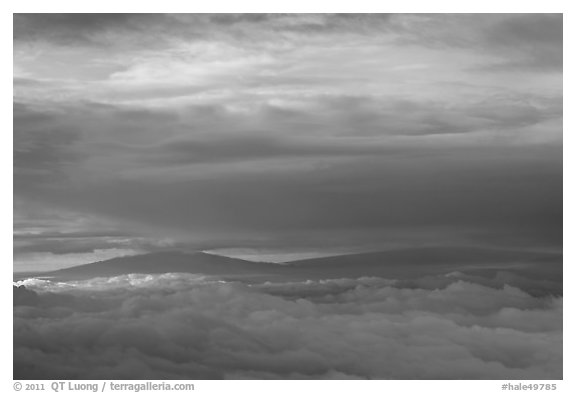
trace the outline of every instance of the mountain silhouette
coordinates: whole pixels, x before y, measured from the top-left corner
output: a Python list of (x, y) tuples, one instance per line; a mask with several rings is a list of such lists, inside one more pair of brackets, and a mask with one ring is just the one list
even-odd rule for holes
[(150, 274), (157, 274), (175, 272), (221, 276), (251, 274), (260, 274), (280, 270), (287, 267), (278, 264), (249, 262), (244, 260), (211, 254), (200, 252), (191, 253), (179, 252), (158, 252), (152, 253), (114, 258), (107, 260), (58, 270), (46, 273), (43, 275), (64, 279), (84, 279), (96, 277), (107, 277), (133, 273)]
[(240, 280), (253, 282), (340, 278), (353, 278), (369, 276), (403, 279), (410, 279), (424, 276), (445, 274), (456, 271), (472, 273), (478, 275), (492, 275), (499, 271), (519, 273), (525, 276), (557, 281), (562, 281), (562, 255), (558, 253), (477, 248), (473, 247), (420, 247), (308, 259), (282, 263), (255, 262), (200, 252), (193, 253), (175, 252), (161, 252), (115, 258), (107, 260), (44, 273), (43, 276), (64, 280), (88, 279), (95, 277), (107, 277), (133, 273), (154, 274), (178, 272), (215, 276), (225, 279)]
[(521, 270), (532, 275), (539, 275), (553, 279), (562, 278), (562, 255), (558, 253), (533, 251), (495, 249), (476, 247), (416, 247), (375, 252), (324, 257), (294, 261), (286, 264), (294, 267), (315, 270), (327, 269), (333, 271), (355, 275), (354, 272), (369, 272), (374, 275), (395, 278), (411, 278), (423, 275), (432, 275), (446, 273), (453, 271), (473, 271), (477, 273), (499, 270), (515, 271)]

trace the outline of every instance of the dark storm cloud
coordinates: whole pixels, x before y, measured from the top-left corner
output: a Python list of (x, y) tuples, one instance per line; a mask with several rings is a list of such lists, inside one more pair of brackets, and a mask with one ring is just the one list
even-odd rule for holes
[(501, 67), (520, 68), (539, 70), (552, 70), (561, 71), (563, 66), (563, 14), (530, 14), (526, 15), (516, 15), (495, 25), (486, 35), (489, 43), (503, 50), (510, 51), (518, 55), (518, 59), (513, 59), (500, 65)]
[(291, 33), (300, 34), (325, 34), (346, 32), (358, 34), (383, 29), (390, 15), (352, 14), (177, 14), (93, 14), (14, 14), (14, 40), (18, 42), (49, 42), (61, 45), (116, 45), (124, 43), (139, 45), (144, 44), (130, 37), (136, 35), (148, 44), (160, 44), (165, 45), (170, 38), (203, 39), (215, 37), (228, 40), (249, 40), (256, 37), (267, 39), (265, 35)]
[(351, 96), (328, 98), (322, 105), (322, 115), (334, 120), (333, 128), (339, 124), (349, 134), (364, 133), (374, 135), (384, 134), (411, 135), (453, 134), (487, 130), (515, 128), (539, 123), (547, 119), (561, 117), (561, 105), (554, 99), (545, 100), (527, 96), (512, 97), (490, 96), (481, 101), (463, 104), (452, 103), (448, 105), (441, 102), (419, 102), (403, 99), (379, 99)]
[(437, 15), (417, 14), (388, 15), (384, 14), (175, 14), (14, 14), (14, 39), (18, 42), (49, 42), (66, 45), (96, 45), (115, 46), (168, 45), (169, 39), (218, 40), (242, 42), (247, 45), (256, 44), (255, 39), (265, 42), (277, 38), (289, 42), (305, 35), (318, 37), (341, 34), (392, 37), (400, 43), (407, 43), (423, 46), (453, 46), (467, 50), (478, 50), (500, 57), (487, 67), (505, 69), (562, 70), (562, 14), (491, 14), (459, 15), (441, 14)]
[[(168, 249), (192, 251), (198, 251), (197, 246), (186, 242), (179, 242), (143, 236), (139, 237), (135, 236), (133, 231), (127, 232), (109, 230), (97, 232), (91, 231), (56, 232), (49, 230), (53, 227), (62, 227), (62, 222), (54, 221), (46, 228), (38, 228), (37, 232), (30, 233), (26, 232), (19, 232), (13, 235), (13, 247), (16, 254), (24, 254), (30, 257), (42, 255), (53, 257), (68, 254), (86, 254), (97, 253), (107, 250), (113, 251), (117, 249), (120, 253), (124, 251), (145, 252), (151, 252)], [(29, 229), (28, 225), (24, 225), (24, 230)]]
[[(353, 162), (305, 172), (270, 173), (229, 175), (187, 181), (165, 178), (160, 181), (154, 179), (124, 180), (109, 179), (83, 184), (82, 189), (60, 190), (45, 190), (42, 195), (47, 202), (91, 213), (120, 218), (149, 225), (176, 228), (193, 233), (205, 231), (218, 237), (219, 232), (224, 238), (235, 232), (248, 238), (256, 234), (271, 236), (300, 231), (305, 239), (307, 231), (381, 229), (410, 226), (447, 225), (482, 228), (487, 230), (507, 228), (513, 231), (530, 226), (546, 240), (560, 241), (562, 212), (561, 175), (561, 161), (553, 157), (561, 153), (556, 149), (534, 148), (520, 151), (502, 150), (505, 159), (492, 155), (489, 163), (483, 162), (489, 154), (485, 151), (469, 151), (466, 161), (446, 151), (447, 159), (438, 156), (411, 160), (382, 160)], [(183, 174), (193, 169), (182, 168)]]
[[(304, 108), (287, 108), (271, 105), (263, 105), (247, 113), (237, 113), (219, 105), (200, 105), (188, 107), (178, 113), (165, 110), (133, 109), (91, 103), (61, 106), (49, 113), (17, 103), (14, 110), (16, 166), (42, 167), (46, 164), (55, 165), (73, 159), (71, 146), (81, 138), (98, 139), (90, 136), (91, 131), (102, 133), (101, 141), (91, 147), (107, 147), (141, 156), (137, 160), (171, 163), (239, 161), (264, 158), (383, 155), (419, 152), (423, 149), (415, 143), (406, 142), (400, 143), (381, 138), (389, 136), (419, 136), (484, 132), (497, 132), (504, 138), (506, 131), (512, 132), (509, 137), (522, 137), (523, 131), (516, 130), (549, 121), (560, 120), (562, 115), (562, 99), (539, 97), (527, 96), (497, 96), (464, 105), (448, 105), (438, 102), (425, 103), (387, 98), (380, 99), (357, 96), (319, 97), (307, 100)], [(130, 139), (139, 142), (129, 144)]]
[(44, 86), (47, 84), (45, 82), (37, 80), (30, 78), (17, 77), (13, 78), (13, 83), (15, 87), (21, 86), (32, 87), (39, 87)]
[(192, 140), (173, 140), (161, 146), (152, 148), (147, 157), (143, 157), (144, 161), (153, 163), (179, 165), (195, 163), (220, 163), (258, 160), (306, 157), (316, 158), (390, 155), (401, 154), (405, 152), (401, 149), (379, 145), (371, 145), (365, 141), (351, 141), (325, 140), (321, 138), (286, 138), (263, 135), (258, 133), (252, 135), (246, 134), (238, 138), (233, 135)]
[[(562, 148), (554, 141), (542, 145), (480, 144), (473, 146), (427, 141), (427, 132), (398, 142), (399, 130), (420, 129), (435, 135), (437, 127), (463, 135), (512, 129), (512, 142), (519, 129), (560, 117), (557, 100), (521, 100), (500, 98), (450, 111), (457, 121), (436, 105), (342, 97), (312, 102), (312, 109), (287, 111), (265, 106), (248, 114), (236, 114), (218, 106), (192, 107), (177, 115), (168, 111), (127, 110), (108, 105), (76, 106), (45, 114), (19, 106), (15, 110), (15, 140), (33, 141), (16, 145), (28, 156), (23, 162), (15, 160), (15, 191), (20, 197), (57, 207), (132, 223), (134, 228), (163, 228), (195, 238), (200, 244), (247, 241), (252, 238), (289, 239), (296, 245), (320, 231), (349, 240), (371, 231), (370, 239), (390, 232), (392, 228), (447, 227), (475, 229), (485, 233), (510, 231), (509, 240), (531, 233), (530, 242), (559, 244), (561, 236), (562, 198)], [(113, 243), (94, 240), (64, 243), (47, 239), (23, 246), (22, 250), (61, 253), (113, 247)], [(82, 129), (82, 135), (72, 140), (62, 137), (59, 130)], [(64, 180), (53, 183), (53, 173), (59, 173)], [(82, 157), (72, 164), (66, 157)]]
[[(214, 140), (225, 145), (226, 141), (220, 140), (217, 131), (222, 131), (230, 140), (230, 145), (243, 144), (239, 139), (246, 133), (246, 145), (253, 143), (256, 151), (259, 137), (263, 145), (273, 144), (272, 139), (276, 139), (278, 144), (286, 143), (287, 149), (298, 150), (297, 146), (290, 146), (291, 141), (309, 136), (310, 150), (314, 149), (314, 136), (324, 137), (327, 151), (334, 147), (329, 143), (348, 145), (352, 155), (355, 148), (354, 140), (343, 138), (339, 140), (333, 136), (359, 137), (418, 136), (496, 131), (502, 134), (506, 131), (534, 125), (550, 120), (562, 119), (562, 99), (557, 97), (536, 97), (532, 95), (496, 95), (465, 103), (447, 103), (432, 100), (424, 102), (390, 97), (374, 97), (353, 95), (326, 96), (303, 99), (301, 108), (290, 108), (266, 104), (248, 113), (237, 113), (218, 106), (203, 106), (186, 108), (189, 122), (186, 126), (195, 131), (213, 136)], [(367, 138), (363, 147), (367, 151), (379, 148), (374, 146), (374, 141)], [(388, 144), (379, 147), (384, 151), (395, 147)], [(244, 131), (240, 137), (235, 135), (240, 130)], [(306, 146), (299, 146), (302, 151), (308, 150)], [(210, 146), (206, 146), (207, 156), (210, 152)], [(195, 135), (186, 135), (192, 140)]]
[(27, 188), (33, 184), (50, 183), (60, 180), (64, 174), (68, 165), (78, 160), (79, 157), (72, 147), (78, 141), (78, 132), (67, 124), (63, 124), (58, 113), (51, 113), (30, 108), (23, 104), (15, 103), (13, 115), (14, 133), (13, 151), (15, 187)]
[(39, 233), (14, 234), (14, 252), (49, 252), (53, 254), (79, 253), (92, 252), (99, 249), (118, 248), (119, 244), (123, 244), (122, 240), (126, 237), (116, 232), (101, 233), (97, 232), (84, 232), (64, 233), (44, 231)]
[[(545, 50), (544, 46), (552, 46), (554, 54), (562, 43), (562, 14), (476, 14), (472, 15), (436, 14), (231, 14), (94, 14), (14, 14), (14, 39), (19, 40), (54, 40), (64, 43), (78, 41), (88, 43), (101, 33), (144, 33), (148, 30), (178, 36), (195, 31), (197, 37), (203, 37), (207, 34), (223, 37), (234, 32), (248, 32), (268, 30), (272, 34), (280, 32), (291, 32), (307, 34), (344, 33), (392, 33), (418, 39), (423, 44), (438, 44), (462, 46), (507, 47), (522, 50)], [(225, 28), (232, 30), (216, 31)]]
[[(162, 233), (175, 244), (230, 246), (285, 244), (310, 246), (345, 242), (374, 244), (390, 238), (439, 239), (479, 240), (499, 243), (561, 245), (562, 187), (562, 16), (550, 14), (398, 15), (260, 14), (144, 15), (102, 14), (80, 15), (47, 15), (15, 14), (14, 95), (14, 190), (18, 204), (14, 227), (24, 233), (40, 233), (40, 238), (23, 240), (18, 251), (59, 253), (110, 247), (115, 241), (96, 238), (71, 240), (42, 238), (62, 226), (72, 233), (118, 227), (135, 238), (130, 246), (147, 249), (156, 245), (151, 239)], [(45, 211), (59, 212), (45, 219)]]
[(490, 40), (496, 44), (529, 46), (542, 45), (546, 45), (561, 46), (563, 41), (563, 18), (562, 14), (525, 14), (523, 15), (512, 15), (508, 18), (496, 24), (494, 29), (490, 31)]
[(69, 283), (55, 283), (32, 279), (24, 282), (30, 289), (14, 289), (14, 377), (18, 379), (110, 379), (156, 378), (163, 379), (562, 379), (562, 298), (533, 297), (510, 285), (502, 285), (501, 278), (490, 279), (452, 274), (440, 277), (429, 277), (418, 286), (406, 287), (399, 282), (377, 278), (344, 279), (252, 285), (216, 282), (200, 276), (173, 273), (157, 276), (131, 275)]
[(90, 14), (78, 14), (70, 13), (68, 14), (14, 14), (14, 40), (23, 42), (30, 41), (53, 41), (60, 44), (98, 44), (108, 42), (104, 34), (111, 33), (120, 34), (128, 32), (136, 32), (144, 30), (157, 23), (168, 22), (164, 16), (155, 14), (123, 14), (119, 13), (101, 14), (94, 13)]
[(455, 47), (463, 50), (478, 51), (495, 57), (490, 65), (480, 66), (482, 68), (507, 70), (511, 69), (541, 71), (562, 71), (563, 49), (563, 14), (476, 14), (466, 15), (444, 14), (442, 15), (414, 15), (414, 23), (401, 28), (401, 40), (415, 45), (429, 45), (433, 47)]
[(93, 238), (114, 237), (125, 235), (124, 233), (116, 231), (96, 232), (98, 231), (80, 232), (71, 232), (73, 233), (59, 232), (56, 231), (52, 232), (47, 231), (42, 233), (35, 233), (19, 234), (14, 236), (15, 238), (20, 239), (54, 238), (61, 239)]

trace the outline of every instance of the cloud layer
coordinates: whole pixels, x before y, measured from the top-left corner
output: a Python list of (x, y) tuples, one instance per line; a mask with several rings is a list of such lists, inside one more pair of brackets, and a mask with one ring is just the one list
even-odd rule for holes
[(65, 254), (85, 254), (82, 260), (95, 260), (100, 250), (117, 250), (118, 254), (181, 246), (192, 250), (230, 247), (309, 249), (318, 253), (334, 246), (357, 250), (375, 245), (460, 244), (561, 248), (562, 218), (562, 14), (408, 14), (390, 15), (276, 14), (159, 15), (91, 14), (17, 14), (14, 18), (14, 181), (17, 268), (33, 268), (41, 255), (49, 256), (54, 268), (68, 265)]
[(427, 279), (416, 284), (376, 278), (344, 279), (287, 283), (247, 284), (216, 282), (204, 277), (185, 274), (131, 275), (77, 282), (61, 283), (33, 279), (23, 282), (29, 289), (15, 288), (14, 329), (14, 378), (19, 379), (129, 379), (133, 378), (186, 379), (367, 379), (562, 379), (562, 297), (534, 297), (505, 283), (504, 277), (492, 280), (454, 274)]

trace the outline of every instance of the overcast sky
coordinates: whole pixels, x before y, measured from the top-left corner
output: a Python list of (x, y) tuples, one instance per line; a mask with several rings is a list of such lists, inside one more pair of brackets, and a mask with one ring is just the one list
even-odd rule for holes
[(15, 270), (46, 269), (108, 258), (118, 255), (176, 247), (187, 249), (239, 249), (238, 254), (321, 253), (426, 244), (473, 244), (512, 247), (561, 248), (562, 234), (562, 16), (549, 14), (403, 15), (262, 15), (123, 15), (22, 15), (14, 15), (14, 182)]

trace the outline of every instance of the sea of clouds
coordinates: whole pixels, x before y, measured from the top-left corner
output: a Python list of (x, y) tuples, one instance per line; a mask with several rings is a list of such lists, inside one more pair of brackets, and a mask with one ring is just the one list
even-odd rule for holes
[(562, 296), (544, 294), (548, 283), (543, 283), (537, 295), (508, 284), (515, 281), (526, 284), (527, 280), (507, 274), (484, 278), (457, 273), (408, 281), (398, 281), (371, 277), (297, 282), (248, 284), (237, 282), (224, 282), (191, 274), (172, 273), (159, 275), (135, 274), (73, 282), (56, 282), (34, 279), (18, 282), (14, 292), (14, 379), (562, 379)]

